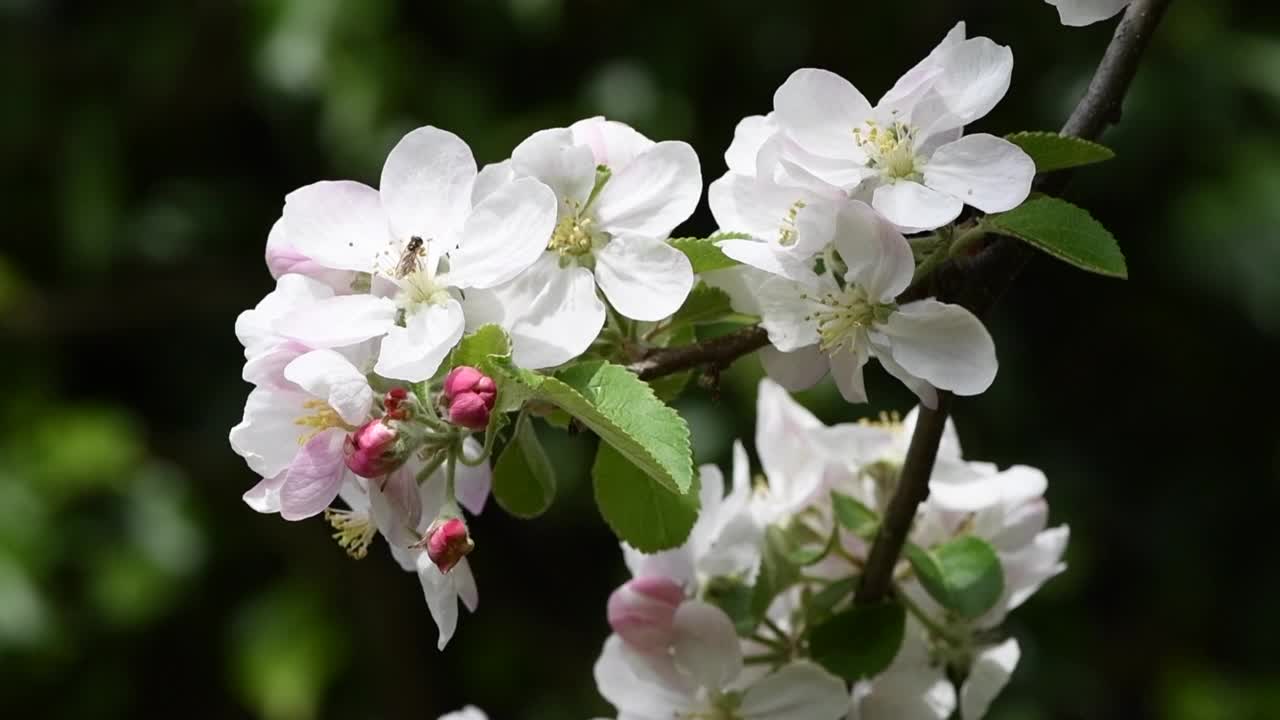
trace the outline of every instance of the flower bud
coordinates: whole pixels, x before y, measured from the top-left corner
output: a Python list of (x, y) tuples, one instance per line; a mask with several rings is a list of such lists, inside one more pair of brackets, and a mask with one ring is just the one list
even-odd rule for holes
[(459, 366), (450, 371), (444, 380), (443, 397), (447, 407), (447, 417), (451, 423), (473, 430), (482, 430), (487, 427), (490, 413), (494, 405), (497, 389), (493, 380), (474, 367), (466, 366)]
[(407, 458), (406, 454), (398, 452), (399, 433), (384, 417), (369, 421), (347, 436), (344, 443), (345, 464), (354, 474), (370, 479), (382, 477), (399, 467)]
[(399, 420), (404, 420), (408, 419), (410, 412), (407, 402), (409, 396), (408, 392), (405, 388), (397, 387), (388, 391), (384, 397), (384, 405), (386, 417)]
[(668, 648), (673, 639), (673, 621), (676, 610), (685, 599), (682, 587), (671, 578), (656, 576), (634, 578), (616, 590), (610, 597), (607, 604), (607, 615), (610, 626), (624, 641), (641, 652), (661, 652)]
[(425, 541), (428, 556), (442, 573), (447, 573), (461, 560), (474, 549), (474, 543), (470, 537), (466, 524), (459, 518), (438, 519), (429, 527)]

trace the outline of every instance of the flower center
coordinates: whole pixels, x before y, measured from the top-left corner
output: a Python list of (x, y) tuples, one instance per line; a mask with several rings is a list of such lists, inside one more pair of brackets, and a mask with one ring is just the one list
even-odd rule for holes
[(806, 203), (802, 200), (797, 200), (791, 205), (782, 221), (779, 232), (778, 244), (784, 247), (788, 247), (794, 245), (797, 240), (798, 235), (797, 220), (799, 212), (806, 207)]
[(325, 510), (324, 517), (335, 530), (332, 536), (351, 558), (360, 559), (365, 557), (369, 546), (376, 535), (377, 531), (367, 512), (359, 512), (352, 510), (341, 510), (329, 508)]
[(868, 156), (867, 166), (878, 170), (891, 179), (919, 179), (920, 173), (917, 167), (917, 158), (914, 150), (916, 129), (902, 122), (895, 121), (884, 128), (874, 121), (868, 121), (864, 126), (853, 130), (855, 142)]
[(546, 248), (565, 256), (579, 257), (590, 253), (594, 248), (594, 243), (598, 233), (593, 229), (594, 223), (592, 218), (579, 215), (578, 209), (571, 204), (569, 213), (557, 223)]
[(351, 430), (355, 429), (345, 423), (341, 418), (326, 402), (316, 399), (311, 399), (303, 402), (303, 408), (307, 413), (295, 419), (295, 424), (308, 429), (299, 438), (299, 445), (303, 445), (316, 435), (324, 430), (335, 427)]
[(450, 298), (447, 289), (437, 284), (433, 274), (424, 269), (416, 269), (404, 276), (401, 281), (401, 292), (397, 298), (397, 304), (407, 310), (420, 305), (442, 305)]
[(850, 285), (841, 290), (826, 293), (816, 299), (821, 308), (810, 318), (817, 321), (821, 349), (829, 354), (842, 349), (852, 349), (860, 334), (877, 324), (885, 322), (897, 306), (891, 303), (872, 303), (863, 287)]

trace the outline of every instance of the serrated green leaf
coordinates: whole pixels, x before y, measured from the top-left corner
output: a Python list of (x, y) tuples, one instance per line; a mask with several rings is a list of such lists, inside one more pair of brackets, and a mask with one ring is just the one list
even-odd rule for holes
[(1114, 277), (1127, 278), (1127, 270), (1124, 257), (1114, 237), (1086, 211), (1059, 198), (1041, 197), (1029, 200), (1011, 211), (986, 216), (982, 223), (991, 231), (1020, 239), (1053, 256), (1087, 271)]
[(734, 314), (728, 294), (718, 288), (711, 287), (700, 282), (690, 293), (684, 303), (671, 319), (671, 324), (692, 326), (721, 321), (725, 316)]
[(660, 484), (612, 446), (601, 442), (592, 469), (594, 492), (597, 505), (605, 521), (619, 538), (638, 550), (651, 553), (677, 547), (686, 540), (698, 516), (699, 500), (696, 484), (688, 493), (678, 494)]
[(483, 369), (484, 364), (491, 357), (508, 357), (510, 353), (510, 341), (505, 331), (496, 324), (485, 324), (463, 337), (451, 353), (448, 363), (449, 368), (465, 365)]
[(810, 636), (810, 651), (813, 660), (831, 672), (851, 682), (876, 675), (890, 665), (900, 648), (905, 628), (905, 609), (895, 601), (886, 601), (877, 604), (857, 605), (833, 616), (815, 627)]
[(976, 618), (990, 610), (1001, 597), (1004, 587), (1003, 571), (999, 559), (994, 550), (986, 541), (974, 536), (964, 536), (929, 551), (908, 543), (904, 552), (922, 586), (940, 605), (966, 618)]
[(530, 420), (518, 423), (513, 437), (504, 449), (493, 468), (492, 489), (495, 500), (507, 512), (520, 518), (533, 518), (539, 516), (549, 508), (554, 498), (557, 484), (554, 469), (547, 457)]
[(1035, 162), (1037, 172), (1047, 172), (1092, 164), (1112, 159), (1115, 155), (1112, 150), (1100, 144), (1080, 138), (1043, 131), (1025, 131), (1007, 135), (1006, 139), (1022, 148)]
[(687, 237), (669, 239), (669, 244), (684, 253), (689, 259), (694, 273), (700, 273), (737, 266), (739, 263), (725, 255), (715, 244), (718, 240), (728, 239), (730, 235), (722, 235), (707, 238)]
[(862, 538), (868, 539), (874, 536), (879, 526), (879, 519), (876, 513), (862, 503), (847, 495), (832, 491), (832, 497), (834, 513), (839, 524)]
[(576, 418), (643, 471), (673, 492), (682, 493), (689, 491), (694, 481), (688, 426), (677, 412), (657, 399), (650, 386), (624, 367), (601, 361), (593, 361), (568, 367), (553, 376), (539, 374), (500, 362), (491, 363), (499, 379), (499, 402), (503, 401), (504, 385), (514, 385), (525, 390), (526, 398), (553, 404)]

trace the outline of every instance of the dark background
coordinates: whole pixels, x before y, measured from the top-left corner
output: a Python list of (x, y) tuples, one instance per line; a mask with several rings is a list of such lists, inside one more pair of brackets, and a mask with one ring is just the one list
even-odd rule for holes
[[(442, 654), (415, 578), (399, 571), (380, 546), (361, 562), (348, 561), (318, 519), (294, 525), (249, 511), (238, 497), (255, 479), (225, 440), (247, 394), (232, 320), (272, 287), (261, 259), (266, 236), (288, 190), (324, 177), (376, 181), (384, 155), (404, 131), (429, 123), (461, 133), (482, 163), (501, 159), (530, 132), (603, 112), (658, 139), (685, 138), (700, 152), (707, 181), (724, 172), (722, 154), (740, 117), (769, 110), (773, 90), (798, 66), (837, 70), (875, 98), (963, 17), (972, 32), (1012, 45), (1017, 62), (1010, 95), (976, 130), (1055, 129), (1080, 93), (1115, 24), (1067, 30), (1043, 2), (646, 2), (546, 0), (194, 0), (179, 3), (0, 0), (0, 147), (4, 238), (0, 254), (0, 704), (6, 717), (427, 718), (474, 701), (500, 720), (580, 718), (606, 714), (589, 672), (607, 631), (603, 602), (625, 570), (583, 482), (589, 443), (547, 434), (560, 462), (562, 493), (551, 513), (518, 523), (494, 507), (473, 525), (481, 605)], [(1012, 617), (1025, 654), (1012, 684), (990, 714), (995, 720), (1280, 718), (1275, 537), (1280, 457), (1275, 381), (1280, 340), (1280, 17), (1265, 2), (1176, 0), (1132, 91), (1121, 126), (1105, 136), (1119, 159), (1077, 174), (1067, 194), (1114, 230), (1128, 257), (1131, 281), (1104, 280), (1039, 257), (990, 318), (1003, 366), (991, 392), (956, 406), (967, 457), (1038, 465), (1049, 473), (1053, 521), (1071, 524), (1070, 568)], [(695, 393), (680, 404), (695, 429), (699, 461), (725, 461), (732, 436), (749, 437), (757, 362), (744, 360), (727, 376), (719, 402)], [(828, 422), (911, 407), (907, 393), (871, 371), (872, 405), (844, 406), (828, 386), (803, 397)], [(713, 229), (704, 207), (686, 227), (694, 234)]]

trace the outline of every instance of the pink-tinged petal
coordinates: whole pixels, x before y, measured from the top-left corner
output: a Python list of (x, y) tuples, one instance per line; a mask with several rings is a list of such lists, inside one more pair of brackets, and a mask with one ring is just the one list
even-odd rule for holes
[(339, 348), (357, 344), (384, 334), (394, 326), (397, 307), (391, 299), (364, 295), (349, 295), (328, 298), (294, 310), (279, 319), (275, 325), (281, 336), (296, 340), (312, 348)]
[(810, 661), (799, 660), (790, 663), (754, 683), (744, 694), (739, 712), (743, 720), (836, 720), (843, 718), (849, 707), (849, 695), (843, 680), (832, 675)]
[(616, 237), (596, 253), (595, 279), (614, 308), (625, 317), (645, 321), (656, 321), (674, 314), (684, 302), (693, 286), (694, 276), (690, 262), (685, 254), (662, 241), (636, 237)]
[(344, 462), (343, 447), (345, 431), (335, 428), (330, 428), (317, 434), (305, 443), (290, 464), (280, 489), (280, 513), (282, 518), (292, 521), (304, 519), (318, 514), (328, 507), (338, 495), (346, 469)]
[(307, 394), (296, 390), (279, 390), (262, 387), (252, 389), (247, 399), (242, 421), (230, 430), (229, 439), (233, 450), (245, 459), (250, 468), (264, 478), (274, 477), (285, 470), (298, 452), (299, 436), (302, 427), (297, 424), (298, 418), (308, 413), (302, 405), (310, 398)]
[(371, 272), (376, 268), (376, 256), (392, 239), (386, 216), (377, 190), (360, 183), (351, 181), (323, 181), (295, 190), (286, 197), (282, 220), (286, 240), (297, 252), (324, 267), (340, 270)]
[(863, 288), (874, 301), (890, 302), (910, 284), (915, 270), (914, 258), (909, 243), (895, 227), (869, 206), (859, 201), (850, 201), (841, 209), (835, 236), (835, 247), (848, 268), (845, 279)]
[(415, 236), (448, 244), (470, 210), (472, 190), (477, 174), (477, 167), (470, 148), (455, 134), (435, 127), (427, 126), (412, 131), (404, 136), (390, 152), (383, 168), (380, 183), (381, 202), (396, 237), (403, 241)]
[(692, 214), (701, 196), (702, 182), (698, 158), (691, 145), (677, 141), (666, 141), (654, 145), (640, 154), (624, 168), (614, 171), (595, 199), (594, 210), (600, 229), (615, 236), (626, 235), (665, 239), (673, 229)]
[(901, 306), (880, 329), (889, 337), (892, 360), (912, 375), (928, 382), (938, 388), (951, 391), (959, 395), (975, 395), (984, 392), (994, 380), (998, 367), (993, 339), (980, 320), (965, 308), (932, 300), (921, 300)]
[(635, 578), (613, 592), (607, 602), (607, 618), (612, 629), (634, 648), (642, 652), (665, 652), (674, 639), (674, 618), (677, 609), (685, 599), (682, 586), (670, 578), (653, 576)]
[(1028, 197), (1036, 170), (1034, 162), (1022, 149), (1007, 140), (986, 134), (975, 134), (963, 137), (938, 149), (928, 161), (924, 173), (924, 182), (928, 187), (960, 199), (967, 204), (989, 213), (1004, 212), (1018, 206)]
[(984, 649), (978, 652), (970, 669), (970, 673), (960, 691), (960, 701), (962, 717), (966, 720), (982, 720), (994, 699), (1007, 684), (1020, 658), (1020, 649), (1016, 640), (1012, 638), (999, 645)]
[(280, 333), (277, 322), (296, 309), (306, 307), (333, 296), (333, 289), (314, 279), (300, 275), (292, 274), (279, 277), (275, 288), (269, 293), (252, 309), (239, 314), (235, 324), (235, 334), (245, 348), (246, 359), (273, 348), (286, 339)]
[(489, 288), (511, 280), (541, 257), (556, 225), (556, 197), (550, 188), (534, 178), (519, 178), (497, 189), (477, 205), (462, 227), (459, 246), (449, 254), (450, 270), (440, 283), (465, 288)]
[(699, 600), (690, 600), (683, 603), (676, 611), (673, 621), (673, 657), (677, 667), (701, 687), (713, 690), (725, 689), (737, 678), (743, 667), (743, 658), (740, 643), (732, 622), (722, 610)]
[(842, 77), (828, 71), (816, 69), (801, 69), (794, 72), (774, 94), (774, 118), (780, 128), (806, 151), (823, 157), (845, 159), (860, 165), (866, 159), (854, 140), (852, 130), (861, 126), (871, 116), (872, 106), (855, 87)]
[(787, 390), (794, 392), (808, 389), (815, 385), (827, 375), (829, 366), (826, 355), (822, 353), (818, 345), (812, 345), (790, 352), (782, 352), (771, 346), (762, 348), (759, 355), (761, 363), (769, 377)]
[(242, 371), (242, 379), (255, 385), (280, 390), (298, 390), (297, 386), (285, 378), (284, 369), (296, 358), (312, 350), (308, 347), (295, 341), (286, 341), (248, 359)]
[(317, 350), (299, 356), (284, 369), (284, 374), (287, 379), (314, 396), (323, 399), (349, 424), (359, 424), (367, 419), (372, 406), (373, 392), (364, 373), (351, 364), (345, 357), (333, 350)]
[(577, 121), (569, 128), (573, 135), (575, 145), (587, 145), (592, 151), (595, 164), (608, 166), (612, 171), (617, 172), (629, 165), (636, 157), (653, 146), (654, 142), (624, 123), (613, 121), (598, 116)]
[(963, 209), (963, 201), (912, 181), (902, 180), (876, 188), (872, 196), (872, 206), (888, 220), (902, 228), (926, 230), (934, 229), (955, 220)]
[(594, 186), (596, 177), (596, 164), (590, 146), (575, 144), (572, 131), (565, 127), (538, 131), (522, 142), (513, 150), (511, 160), (514, 171), (519, 175), (531, 176), (551, 188), (563, 209), (584, 206)]
[(465, 324), (461, 305), (451, 297), (445, 304), (420, 307), (406, 317), (404, 327), (394, 326), (388, 331), (380, 347), (379, 357), (374, 369), (377, 374), (386, 378), (420, 383), (434, 375), (440, 364), (463, 335)]

